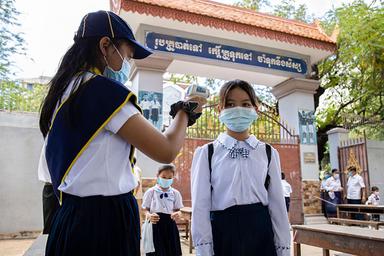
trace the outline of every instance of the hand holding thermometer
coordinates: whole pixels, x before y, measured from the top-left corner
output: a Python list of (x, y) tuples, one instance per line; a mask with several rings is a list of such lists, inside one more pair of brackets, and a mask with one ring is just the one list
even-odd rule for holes
[(170, 115), (174, 118), (179, 110), (183, 110), (184, 112), (188, 114), (188, 126), (192, 126), (201, 115), (203, 106), (207, 103), (207, 99), (210, 95), (209, 90), (205, 87), (194, 84), (188, 87), (186, 94), (187, 100), (178, 102), (171, 105)]
[[(201, 98), (205, 99), (205, 103), (207, 98), (208, 99), (210, 95), (208, 88), (195, 84), (191, 84), (187, 89), (186, 96), (191, 99), (194, 98)], [(198, 104), (197, 102), (193, 102), (192, 100), (188, 102), (191, 106), (191, 107), (193, 110), (197, 108)]]

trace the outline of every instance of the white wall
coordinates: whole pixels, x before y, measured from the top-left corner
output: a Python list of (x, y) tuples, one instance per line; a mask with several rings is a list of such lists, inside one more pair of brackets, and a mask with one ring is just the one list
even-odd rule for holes
[(38, 117), (34, 114), (23, 114), (0, 112), (0, 216), (0, 234), (13, 233), (24, 231), (36, 231), (42, 229), (42, 203), (41, 196), (43, 184), (37, 180), (37, 169), (39, 156), (43, 140), (40, 132), (38, 128)]
[[(384, 195), (384, 141), (367, 141), (368, 164), (370, 179), (370, 185), (373, 186), (378, 186), (382, 195)], [(383, 202), (380, 203), (383, 204)]]

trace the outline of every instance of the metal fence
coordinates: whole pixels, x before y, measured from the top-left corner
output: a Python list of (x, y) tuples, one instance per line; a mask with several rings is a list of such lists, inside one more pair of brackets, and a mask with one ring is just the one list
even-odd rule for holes
[[(274, 110), (261, 106), (258, 120), (251, 125), (250, 129), (250, 133), (254, 134), (259, 139), (270, 143), (299, 144), (299, 137), (295, 135), (295, 131), (287, 127), (286, 123), (280, 120), (279, 116)], [(225, 127), (219, 120), (218, 116), (219, 116), (217, 108), (218, 102), (218, 97), (211, 97), (208, 103), (208, 106), (203, 109), (202, 115), (192, 127), (188, 128), (187, 133), (187, 137), (189, 138), (216, 139), (219, 134), (225, 131)]]

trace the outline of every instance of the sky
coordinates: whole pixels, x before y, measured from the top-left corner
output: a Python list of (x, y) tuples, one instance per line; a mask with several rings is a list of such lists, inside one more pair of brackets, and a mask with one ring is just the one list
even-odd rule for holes
[[(100, 10), (109, 10), (109, 0), (20, 0), (16, 0), (15, 8), (22, 14), (19, 17), (20, 27), (16, 30), (23, 33), (26, 43), (26, 56), (14, 56), (15, 67), (13, 70), (16, 74), (16, 78), (35, 78), (41, 75), (48, 76), (53, 76), (58, 66), (59, 61), (66, 51), (72, 45), (74, 33), (77, 29), (82, 18), (88, 12)], [(325, 12), (334, 6), (336, 7), (340, 6), (342, 2), (348, 2), (351, 0), (298, 0), (299, 3), (306, 3), (309, 13), (319, 17), (323, 16)], [(233, 4), (237, 0), (218, 0), (216, 1), (228, 4)], [(273, 5), (279, 2), (276, 0), (269, 0)]]

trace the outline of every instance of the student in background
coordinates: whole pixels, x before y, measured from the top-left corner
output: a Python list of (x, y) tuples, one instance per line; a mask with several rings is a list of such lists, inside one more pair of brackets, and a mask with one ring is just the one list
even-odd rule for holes
[(153, 225), (153, 237), (155, 252), (153, 253), (147, 253), (147, 256), (178, 256), (182, 255), (180, 241), (179, 233), (176, 222), (181, 216), (180, 210), (183, 206), (181, 195), (179, 191), (171, 187), (175, 173), (175, 169), (174, 165), (164, 165), (159, 168), (157, 175), (157, 184), (153, 187), (147, 190), (144, 195), (142, 207), (145, 210), (146, 218), (149, 218)]
[(328, 204), (326, 208), (327, 210), (327, 216), (330, 217), (336, 217), (336, 205), (342, 203), (342, 193), (343, 189), (341, 186), (340, 177), (340, 173), (338, 169), (333, 169), (332, 172), (332, 176), (327, 179), (325, 183), (325, 190), (327, 193), (327, 200), (332, 204)]
[(320, 196), (322, 200), (321, 201), (322, 211), (325, 217), (327, 218), (326, 204), (325, 199), (326, 201), (328, 197), (327, 194), (325, 187), (327, 179), (331, 176), (329, 172), (325, 172), (322, 181), (321, 179), (320, 192)]
[(290, 184), (285, 180), (285, 174), (283, 171), (281, 174), (281, 181), (283, 189), (284, 199), (285, 197), (285, 202), (287, 210), (287, 212), (289, 212), (290, 202), (290, 196), (292, 192), (292, 188)]
[[(374, 185), (371, 189), (371, 194), (368, 198), (366, 205), (375, 205), (375, 206), (379, 205), (380, 201), (379, 192), (379, 188), (375, 186)], [(380, 221), (380, 215), (374, 214), (372, 216), (372, 220), (376, 221)]]
[[(350, 166), (348, 169), (348, 176), (349, 176), (347, 184), (347, 198), (348, 204), (361, 204), (366, 200), (365, 189), (365, 185), (362, 177), (357, 173), (356, 168), (355, 166)], [(359, 219), (363, 219), (363, 216), (360, 214), (351, 214), (352, 218)]]

